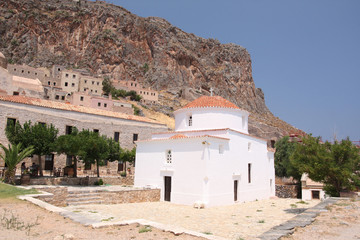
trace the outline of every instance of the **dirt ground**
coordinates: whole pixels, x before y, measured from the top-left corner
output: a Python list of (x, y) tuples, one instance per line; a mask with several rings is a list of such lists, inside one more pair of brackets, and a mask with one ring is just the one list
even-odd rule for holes
[[(151, 231), (146, 232), (149, 228), (135, 224), (124, 226), (95, 229), (81, 225), (63, 217), (56, 213), (52, 213), (30, 203), (18, 200), (10, 202), (7, 200), (0, 200), (0, 240), (36, 239), (41, 240), (94, 240), (98, 239), (107, 240), (127, 240), (131, 239), (140, 240), (168, 240), (172, 239), (183, 240), (199, 240), (204, 239), (183, 234), (178, 236), (168, 232), (165, 232), (151, 227)], [(140, 234), (139, 231), (145, 231)]]
[[(49, 212), (39, 207), (27, 202), (18, 200), (14, 201), (4, 200), (0, 200), (0, 239), (12, 240), (13, 239), (68, 240), (79, 240), (88, 239), (94, 240), (98, 239), (109, 240), (115, 239), (124, 240), (134, 239), (139, 240), (168, 240), (172, 239), (183, 240), (200, 240), (200, 238), (182, 234), (178, 236), (168, 232), (164, 232), (154, 228), (147, 232), (145, 226), (134, 224), (126, 226), (95, 229), (76, 223), (57, 214)], [(312, 224), (304, 228), (297, 228), (292, 236), (283, 237), (282, 240), (335, 239), (360, 239), (360, 201), (356, 200), (344, 200), (334, 205), (328, 207), (328, 212), (321, 213)]]
[(306, 240), (310, 239), (329, 240), (343, 240), (360, 239), (360, 200), (344, 200), (328, 207), (328, 212), (321, 213), (312, 224), (305, 227), (296, 229), (294, 233), (290, 236), (281, 238), (281, 240)]

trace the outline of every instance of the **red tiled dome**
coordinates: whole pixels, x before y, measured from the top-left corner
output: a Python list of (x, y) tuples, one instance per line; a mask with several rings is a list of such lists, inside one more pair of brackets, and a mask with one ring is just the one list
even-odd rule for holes
[(188, 108), (204, 108), (209, 107), (224, 108), (241, 109), (234, 104), (220, 96), (203, 96), (191, 102), (184, 107), (183, 108), (183, 109)]
[(175, 134), (177, 135), (173, 135), (173, 136), (169, 138), (172, 139), (177, 139), (186, 138), (188, 137), (182, 134)]

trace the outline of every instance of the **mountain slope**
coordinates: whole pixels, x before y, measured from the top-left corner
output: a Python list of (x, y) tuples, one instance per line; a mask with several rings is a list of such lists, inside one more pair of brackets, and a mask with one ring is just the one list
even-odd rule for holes
[(245, 48), (234, 44), (220, 44), (217, 40), (201, 38), (173, 26), (164, 19), (154, 17), (144, 18), (132, 14), (124, 8), (100, 1), (94, 2), (87, 1), (57, 0), (42, 1), (38, 0), (2, 0), (0, 4), (0, 49), (11, 62), (19, 64), (23, 63), (38, 67), (50, 67), (54, 64), (58, 64), (73, 68), (87, 68), (94, 74), (108, 75), (116, 79), (127, 80), (136, 80), (146, 86), (161, 91), (160, 104), (152, 108), (170, 115), (173, 110), (179, 108), (185, 103), (204, 94), (208, 96), (210, 88), (214, 88), (214, 93), (227, 99), (252, 113), (250, 125), (250, 132), (258, 136), (268, 138), (277, 138), (285, 134), (299, 130), (273, 116), (265, 104), (264, 95), (261, 89), (256, 88), (252, 76), (251, 59), (249, 54)]

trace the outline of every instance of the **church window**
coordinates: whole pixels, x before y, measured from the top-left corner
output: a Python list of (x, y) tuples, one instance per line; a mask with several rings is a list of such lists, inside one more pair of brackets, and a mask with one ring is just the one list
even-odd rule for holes
[(188, 118), (188, 126), (192, 126), (192, 122), (193, 124), (192, 119), (192, 115), (189, 115)]
[(56, 86), (56, 82), (54, 82), (53, 85)]
[(95, 81), (92, 81), (92, 85), (94, 85)]
[(64, 100), (65, 100), (65, 96), (61, 96), (61, 99)]
[(252, 164), (250, 163), (248, 163), (248, 183), (251, 183), (251, 179), (252, 181), (251, 176), (251, 172), (252, 168), (251, 170)]
[(171, 150), (167, 150), (166, 155), (166, 162), (167, 164), (171, 164), (172, 162), (172, 151)]
[(80, 98), (80, 101), (83, 101), (84, 99), (84, 97), (82, 95)]
[(59, 99), (59, 95), (56, 95), (55, 98), (57, 101)]
[(51, 83), (52, 82), (48, 81), (48, 85), (51, 85)]
[(68, 86), (68, 82), (65, 82), (64, 86), (65, 85), (66, 88)]
[(97, 85), (99, 85), (99, 82), (97, 82)]
[(76, 75), (73, 75), (73, 78), (76, 78)]
[(85, 85), (87, 82), (87, 80), (84, 80)]
[(99, 108), (101, 105), (101, 103), (99, 101), (98, 104)]
[(64, 75), (67, 77), (69, 77), (69, 74)]
[(75, 83), (72, 83), (72, 87), (76, 86), (75, 85)]
[(221, 143), (219, 146), (219, 154), (223, 154), (224, 152), (224, 147)]
[(107, 104), (105, 102), (104, 105), (105, 109), (107, 106)]

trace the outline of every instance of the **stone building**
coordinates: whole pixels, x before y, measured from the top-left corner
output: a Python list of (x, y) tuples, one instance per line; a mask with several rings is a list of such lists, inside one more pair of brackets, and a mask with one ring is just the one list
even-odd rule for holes
[(115, 100), (112, 99), (111, 94), (109, 97), (93, 96), (93, 94), (87, 91), (85, 92), (73, 92), (69, 98), (69, 102), (74, 105), (81, 106), (89, 107), (93, 108), (106, 110), (111, 111), (124, 113), (133, 115), (134, 111), (131, 104), (126, 102)]
[(30, 79), (39, 79), (43, 85), (44, 83), (45, 85), (45, 79), (49, 77), (50, 77), (50, 72), (48, 69), (44, 68), (34, 68), (27, 65), (8, 64), (7, 67), (8, 72), (12, 75)]
[(79, 88), (79, 92), (85, 92), (87, 91), (93, 95), (100, 96), (102, 95), (102, 90), (103, 86), (102, 85), (103, 79), (89, 76), (82, 76), (80, 77)]
[[(5, 135), (6, 124), (9, 122), (13, 123), (17, 121), (21, 124), (29, 120), (33, 123), (39, 122), (49, 124), (53, 124), (59, 131), (58, 135), (68, 134), (71, 127), (76, 127), (80, 130), (87, 129), (98, 132), (102, 135), (113, 138), (120, 143), (121, 147), (130, 149), (135, 146), (135, 141), (149, 139), (154, 132), (163, 131), (167, 130), (166, 126), (148, 118), (96, 109), (80, 106), (75, 106), (70, 104), (40, 99), (18, 96), (0, 96), (0, 143), (7, 145), (8, 141)], [(62, 168), (71, 164), (70, 158), (63, 155), (53, 155), (43, 156), (42, 166), (46, 171), (50, 171), (54, 168)], [(108, 163), (108, 165), (102, 168), (108, 173), (117, 174), (118, 169), (121, 169), (122, 164), (114, 163)], [(31, 160), (37, 164), (37, 157)], [(4, 162), (0, 162), (0, 166), (4, 166)], [(83, 165), (79, 164), (80, 168)]]
[(68, 93), (77, 92), (79, 89), (79, 87), (80, 73), (70, 70), (63, 70), (61, 73), (61, 86), (62, 90), (68, 92)]
[[(44, 96), (44, 90), (42, 84), (39, 79), (34, 77), (30, 78), (22, 77), (18, 75), (14, 75), (9, 72), (6, 67), (12, 66), (6, 64), (6, 59), (2, 53), (0, 53), (0, 60), (3, 64), (0, 65), (0, 95), (19, 95), (32, 97), (43, 98)], [(34, 75), (32, 71), (30, 75)], [(16, 65), (11, 65), (14, 66)]]

